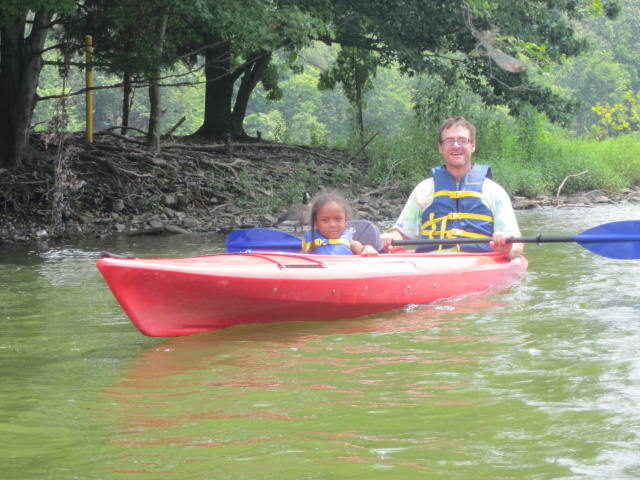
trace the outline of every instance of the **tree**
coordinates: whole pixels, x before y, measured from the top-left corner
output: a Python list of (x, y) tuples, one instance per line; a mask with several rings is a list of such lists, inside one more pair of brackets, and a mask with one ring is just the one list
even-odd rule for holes
[(640, 90), (640, 51), (637, 47), (640, 34), (640, 0), (622, 0), (620, 14), (614, 21), (608, 21), (604, 18), (586, 16), (576, 27), (585, 37), (590, 45), (587, 52), (564, 62), (547, 72), (546, 76), (553, 85), (577, 99), (580, 103), (576, 114), (575, 129), (578, 133), (586, 133), (599, 119), (593, 108), (598, 102), (614, 104), (624, 101), (624, 92)]
[[(205, 70), (205, 101), (203, 122), (195, 135), (209, 139), (221, 139), (229, 135), (235, 138), (246, 138), (242, 125), (252, 91), (268, 72), (273, 51), (282, 47), (293, 51), (323, 28), (322, 23), (300, 9), (293, 0), (205, 0), (198, 2), (183, 0), (140, 2), (129, 0), (86, 0), (82, 13), (67, 26), (77, 40), (87, 31), (96, 32), (95, 66), (130, 79), (133, 84), (150, 84), (150, 79), (159, 77), (157, 69), (167, 70), (179, 62)], [(149, 28), (165, 24), (164, 41), (154, 44), (157, 33)], [(167, 78), (158, 85), (172, 85), (176, 80)], [(167, 15), (166, 23), (158, 19), (163, 13)], [(122, 105), (128, 106), (126, 95)], [(141, 27), (140, 18), (146, 19)], [(275, 89), (275, 84), (269, 85), (262, 83)], [(306, 5), (313, 2), (299, 2)]]
[[(196, 57), (203, 58), (206, 77), (204, 120), (197, 134), (207, 139), (246, 138), (242, 125), (251, 93), (259, 82), (276, 92), (273, 71), (272, 53), (285, 50), (294, 55), (314, 38), (371, 53), (380, 65), (396, 64), (406, 73), (427, 72), (441, 75), (443, 58), (489, 104), (506, 104), (515, 112), (525, 104), (535, 104), (555, 120), (566, 118), (569, 103), (529, 78), (523, 58), (553, 61), (579, 53), (586, 45), (575, 34), (571, 21), (593, 13), (616, 13), (615, 3), (608, 0), (479, 0), (461, 2), (435, 2), (431, 0), (205, 0), (155, 0), (147, 2), (131, 0), (62, 0), (54, 3), (44, 0), (4, 0), (0, 7), (0, 141), (0, 166), (18, 165), (27, 136), (46, 37), (55, 21), (63, 17), (75, 21), (65, 23), (64, 36), (68, 38), (74, 24), (77, 39), (89, 32), (95, 36), (95, 66), (148, 85), (155, 78), (160, 86), (175, 84), (175, 80), (163, 81), (162, 77), (172, 66)], [(362, 76), (353, 85), (354, 99), (362, 98)], [(373, 72), (374, 65), (367, 62), (367, 72)]]
[(73, 6), (73, 0), (60, 0), (53, 5), (49, 2), (42, 0), (4, 0), (0, 6), (0, 168), (15, 168), (20, 166), (31, 125), (31, 119), (36, 100), (36, 91), (42, 64), (42, 55), (47, 37), (58, 15), (69, 11)]
[(364, 123), (363, 112), (366, 92), (373, 88), (372, 80), (380, 63), (375, 52), (357, 47), (351, 47), (345, 46), (340, 52), (332, 68), (328, 71), (321, 74), (319, 85), (320, 89), (333, 89), (337, 83), (341, 84), (347, 97), (356, 110), (356, 123), (361, 142), (364, 142)]
[(578, 99), (580, 103), (575, 120), (575, 129), (582, 134), (589, 129), (598, 119), (593, 106), (599, 103), (617, 103), (624, 100), (624, 93), (632, 89), (634, 84), (633, 79), (633, 67), (621, 64), (613, 59), (610, 51), (597, 50), (582, 56), (576, 61), (564, 66), (562, 70), (562, 78), (557, 79), (559, 84)]
[[(557, 61), (567, 56), (576, 55), (586, 47), (586, 43), (576, 35), (572, 21), (587, 15), (604, 13), (613, 17), (617, 11), (615, 2), (596, 0), (574, 0), (552, 1), (529, 0), (518, 2), (503, 0), (469, 0), (465, 2), (435, 2), (419, 0), (386, 0), (375, 2), (364, 0), (335, 0), (333, 4), (335, 22), (331, 37), (327, 41), (374, 51), (378, 53), (381, 64), (396, 63), (405, 73), (426, 72), (435, 75), (458, 75), (490, 105), (505, 104), (516, 114), (525, 103), (535, 105), (555, 120), (566, 120), (574, 102), (564, 100), (545, 86), (533, 82), (528, 76), (526, 58), (531, 65), (535, 61)], [(443, 59), (450, 64), (443, 71)]]
[(167, 0), (157, 0), (142, 2), (131, 0), (85, 0), (79, 7), (75, 16), (67, 16), (61, 36), (80, 45), (89, 32), (94, 39), (93, 68), (118, 76), (123, 79), (122, 120), (122, 131), (126, 134), (129, 124), (129, 111), (133, 86), (144, 86), (148, 88), (150, 110), (147, 132), (148, 145), (156, 150), (159, 146), (161, 110), (160, 78), (163, 71), (177, 62), (176, 53), (179, 43), (169, 35), (176, 32), (176, 28), (171, 32), (167, 31), (170, 19), (176, 24), (182, 26), (180, 20), (184, 3)]
[(276, 97), (277, 85), (273, 82), (274, 74), (271, 62), (273, 52), (282, 49), (294, 53), (324, 32), (324, 1), (252, 0), (250, 9), (242, 2), (228, 0), (229, 4), (223, 9), (218, 1), (211, 10), (216, 12), (211, 21), (201, 26), (204, 40), (198, 46), (203, 50), (206, 81), (204, 118), (202, 126), (194, 135), (206, 139), (215, 140), (229, 136), (238, 139), (247, 139), (243, 124), (250, 96), (259, 82)]
[(593, 133), (596, 137), (601, 139), (611, 135), (632, 132), (640, 130), (640, 93), (635, 94), (631, 91), (627, 91), (624, 96), (626, 101), (611, 105), (598, 103), (593, 107), (593, 111), (599, 116), (599, 125), (593, 125), (592, 128)]

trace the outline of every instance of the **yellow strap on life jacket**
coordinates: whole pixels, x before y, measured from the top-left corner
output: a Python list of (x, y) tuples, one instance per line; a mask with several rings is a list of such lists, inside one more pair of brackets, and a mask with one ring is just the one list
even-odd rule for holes
[[(429, 220), (423, 223), (422, 228), (422, 236), (430, 239), (439, 238), (441, 239), (446, 238), (447, 232), (446, 228), (447, 220), (448, 215), (442, 217), (436, 218), (433, 212), (430, 215)], [(439, 244), (438, 251), (441, 251), (443, 246)], [(439, 223), (442, 229), (436, 230)]]
[(493, 220), (493, 216), (486, 215), (482, 214), (466, 213), (456, 212), (452, 212), (444, 216), (437, 218), (430, 217), (430, 219), (422, 224), (423, 234), (427, 234), (423, 231), (430, 227), (435, 227), (438, 223), (442, 223), (446, 225), (447, 220), (471, 219), (492, 222)]
[[(456, 228), (448, 228), (448, 221), (452, 221), (465, 219), (490, 222), (493, 222), (494, 218), (490, 215), (461, 212), (451, 212), (443, 216), (436, 218), (434, 213), (430, 214), (429, 219), (422, 224), (421, 232), (422, 238), (439, 239), (451, 239), (463, 237), (474, 238), (490, 238), (487, 235), (471, 232)], [(434, 193), (434, 197), (448, 197), (452, 199), (458, 199), (472, 197), (483, 200), (484, 196), (482, 192), (470, 190), (439, 190)], [(461, 247), (459, 244), (455, 246), (457, 251), (461, 251)], [(438, 245), (438, 251), (442, 250), (446, 246)]]
[[(466, 219), (472, 219), (489, 221), (493, 221), (493, 217), (488, 215), (456, 212), (453, 212), (438, 218), (434, 218), (435, 214), (431, 213), (429, 220), (423, 223), (421, 232), (422, 236), (431, 239), (475, 238), (490, 238), (489, 236), (456, 228), (447, 229), (447, 224), (448, 220)], [(445, 246), (439, 245), (437, 250), (441, 251)], [(461, 246), (456, 244), (455, 248), (460, 252)], [(438, 224), (441, 227), (438, 229)]]
[(340, 244), (344, 245), (350, 248), (350, 242), (343, 238), (333, 239), (320, 238), (316, 238), (311, 242), (306, 242), (303, 238), (302, 243), (302, 248), (304, 252), (308, 252), (312, 251), (312, 247), (315, 245), (316, 248), (326, 245), (332, 244), (330, 245)]
[(452, 229), (448, 231), (448, 238), (491, 238), (490, 236), (474, 232), (470, 232), (465, 230), (459, 229)]
[(482, 198), (483, 196), (481, 192), (465, 190), (448, 191), (444, 190), (441, 190), (434, 193), (434, 197), (441, 196), (447, 196), (451, 198), (456, 199), (467, 197), (473, 197)]

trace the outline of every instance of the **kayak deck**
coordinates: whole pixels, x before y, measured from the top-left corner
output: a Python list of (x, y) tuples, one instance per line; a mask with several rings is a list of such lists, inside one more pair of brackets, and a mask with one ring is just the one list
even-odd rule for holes
[(241, 324), (299, 320), (327, 320), (358, 317), (398, 309), (410, 304), (425, 304), (436, 300), (483, 292), (492, 288), (504, 288), (516, 282), (526, 271), (528, 261), (523, 257), (510, 261), (494, 253), (430, 254), (384, 254), (376, 256), (333, 256), (264, 252), (240, 253), (178, 259), (134, 259), (104, 258), (99, 260), (97, 266), (118, 301), (133, 323), (142, 333), (152, 336), (179, 336)]

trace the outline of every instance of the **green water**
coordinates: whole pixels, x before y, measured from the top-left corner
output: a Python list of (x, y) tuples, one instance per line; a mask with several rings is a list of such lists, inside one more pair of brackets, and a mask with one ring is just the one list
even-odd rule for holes
[[(640, 261), (618, 261), (599, 257), (574, 244), (527, 245), (530, 270), (521, 284), (511, 289), (357, 320), (246, 326), (174, 339), (148, 338), (137, 332), (117, 305), (94, 266), (101, 250), (144, 256), (191, 256), (222, 250), (221, 237), (191, 235), (159, 238), (122, 238), (0, 247), (0, 479), (324, 479), (635, 479), (640, 478)], [(640, 205), (519, 212), (523, 234), (572, 234), (608, 221), (640, 219)]]

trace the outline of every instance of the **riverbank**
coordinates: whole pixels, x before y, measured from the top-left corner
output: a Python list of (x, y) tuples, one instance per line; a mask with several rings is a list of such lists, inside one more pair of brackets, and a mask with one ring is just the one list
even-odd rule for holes
[[(343, 192), (352, 203), (356, 216), (379, 223), (393, 220), (399, 213), (408, 194), (408, 187), (397, 184), (371, 186), (362, 173), (367, 166), (360, 157), (351, 158), (343, 151), (329, 148), (265, 143), (231, 144), (200, 144), (184, 141), (165, 141), (160, 152), (151, 152), (137, 139), (104, 132), (90, 145), (77, 135), (66, 138), (62, 149), (47, 143), (44, 136), (33, 137), (33, 153), (20, 171), (2, 171), (0, 198), (0, 243), (17, 242), (46, 238), (84, 236), (105, 236), (116, 233), (132, 235), (197, 232), (226, 233), (237, 228), (256, 227), (289, 228), (277, 223), (277, 216), (291, 203), (300, 202), (305, 191), (313, 194), (321, 187), (335, 188)], [(531, 199), (515, 196), (514, 208), (525, 209), (546, 206), (579, 206), (587, 208), (592, 205), (621, 202), (640, 202), (640, 187), (621, 192), (595, 191), (570, 196), (560, 195)]]

